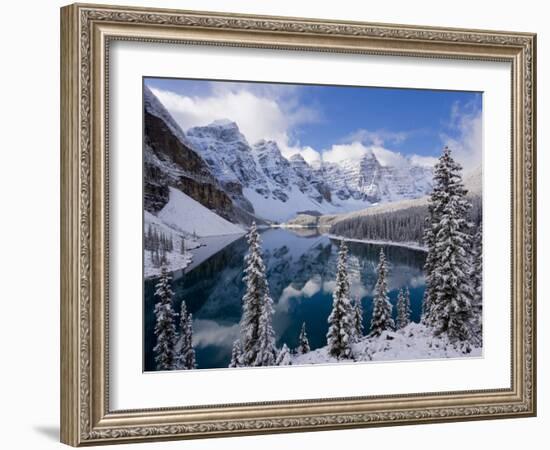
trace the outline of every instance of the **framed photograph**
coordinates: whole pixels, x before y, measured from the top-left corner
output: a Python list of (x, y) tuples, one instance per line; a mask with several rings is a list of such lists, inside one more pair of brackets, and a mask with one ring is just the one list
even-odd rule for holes
[(536, 35), (529, 33), (456, 29), (77, 4), (61, 8), (62, 104), (61, 441), (72, 446), (129, 442), (529, 416), (536, 415), (535, 258)]

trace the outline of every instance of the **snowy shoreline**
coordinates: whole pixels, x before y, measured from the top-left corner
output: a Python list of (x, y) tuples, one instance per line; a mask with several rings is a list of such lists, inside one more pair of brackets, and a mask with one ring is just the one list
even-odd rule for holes
[(404, 328), (395, 331), (387, 330), (377, 337), (364, 336), (352, 345), (353, 358), (349, 360), (340, 360), (329, 355), (328, 345), (316, 349), (304, 354), (294, 354), (291, 358), (292, 365), (328, 364), (346, 362), (396, 362), (440, 359), (473, 358), (479, 358), (483, 356), (483, 348), (472, 345), (453, 343), (445, 336), (436, 337), (431, 330), (422, 324), (412, 322)]
[(393, 246), (406, 248), (423, 252), (427, 252), (427, 248), (416, 243), (412, 242), (400, 242), (379, 240), (365, 239), (350, 238), (343, 236), (327, 233), (323, 234), (331, 239), (339, 240), (344, 240), (348, 242), (354, 242), (370, 244), (381, 245)]
[(281, 223), (279, 224), (271, 224), (270, 226), (271, 228), (292, 229), (313, 229), (328, 228), (328, 226), (326, 225), (305, 225), (297, 224)]
[[(170, 186), (169, 202), (155, 216), (148, 211), (144, 211), (144, 225), (164, 234), (173, 244), (173, 248), (166, 253), (166, 263), (168, 271), (172, 273), (193, 268), (246, 233), (243, 228), (228, 221), (185, 194)], [(144, 279), (150, 279), (160, 275), (161, 267), (153, 262), (151, 252), (144, 250)]]
[(316, 226), (292, 224), (284, 224), (277, 224), (271, 225), (271, 228), (292, 229), (313, 229), (319, 230), (322, 235), (326, 236), (331, 239), (339, 240), (345, 240), (349, 242), (354, 242), (370, 244), (394, 246), (406, 248), (419, 251), (428, 252), (426, 247), (414, 242), (400, 242), (380, 240), (369, 239), (347, 238), (349, 237), (334, 234), (321, 232), (322, 228), (329, 228), (326, 226)]

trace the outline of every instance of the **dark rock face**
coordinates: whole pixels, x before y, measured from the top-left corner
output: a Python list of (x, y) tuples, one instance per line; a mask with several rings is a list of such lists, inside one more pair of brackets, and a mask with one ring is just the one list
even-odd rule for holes
[(177, 188), (207, 208), (215, 211), (221, 216), (231, 221), (235, 220), (234, 210), (232, 201), (228, 195), (218, 187), (211, 183), (202, 183), (190, 177), (181, 176), (175, 186)]
[(222, 183), (224, 191), (230, 196), (235, 204), (240, 208), (250, 214), (254, 215), (254, 209), (252, 204), (249, 200), (244, 197), (243, 193), (243, 189), (242, 185), (238, 182), (231, 181), (227, 181)]
[(155, 213), (161, 210), (167, 203), (169, 199), (169, 194), (168, 183), (165, 175), (159, 167), (146, 163), (144, 165), (144, 185), (143, 190), (144, 200), (144, 209), (152, 213)]
[(331, 204), (332, 200), (332, 196), (330, 188), (323, 180), (304, 159), (300, 154), (292, 155), (289, 160), (296, 173), (298, 179), (297, 184), (303, 193), (309, 193), (318, 203), (322, 203), (324, 200)]
[(163, 120), (145, 111), (144, 124), (145, 141), (153, 151), (155, 155), (161, 160), (174, 163), (178, 169), (196, 176), (214, 180), (207, 165), (198, 154), (182, 143), (172, 132)]
[(212, 175), (207, 165), (201, 157), (178, 139), (162, 119), (145, 111), (144, 119), (145, 151), (151, 153), (145, 155), (144, 174), (144, 206), (147, 211), (155, 213), (161, 210), (168, 201), (168, 187), (173, 186), (226, 219), (235, 222), (238, 216), (231, 199), (218, 184)]

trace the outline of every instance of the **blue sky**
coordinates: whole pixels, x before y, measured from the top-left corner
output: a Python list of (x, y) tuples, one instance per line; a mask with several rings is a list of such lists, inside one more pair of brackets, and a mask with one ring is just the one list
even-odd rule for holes
[(438, 156), (443, 145), (450, 145), (462, 159), (464, 165), (477, 165), (481, 162), (482, 113), (482, 93), (474, 92), (311, 85), (300, 85), (173, 79), (145, 78), (144, 83), (150, 87), (184, 130), (197, 125), (205, 125), (216, 119), (224, 118), (234, 120), (251, 144), (261, 138), (275, 139), (286, 156), (300, 152), (307, 160), (339, 158), (370, 146), (377, 146), (405, 156), (427, 157), (425, 161)]

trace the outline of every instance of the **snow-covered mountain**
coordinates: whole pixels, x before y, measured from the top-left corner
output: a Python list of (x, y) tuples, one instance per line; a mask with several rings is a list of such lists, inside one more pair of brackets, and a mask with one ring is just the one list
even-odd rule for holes
[(168, 202), (168, 186), (174, 187), (233, 223), (249, 223), (253, 218), (273, 222), (285, 222), (304, 212), (323, 214), (342, 213), (365, 208), (375, 204), (421, 197), (431, 191), (432, 169), (415, 164), (413, 160), (383, 149), (370, 150), (362, 158), (334, 163), (308, 164), (299, 154), (286, 159), (275, 141), (263, 140), (253, 144), (249, 143), (235, 122), (225, 119), (217, 120), (208, 125), (182, 130), (150, 90), (145, 87), (145, 169), (146, 173), (145, 206), (150, 212), (157, 213)]
[(407, 158), (387, 151), (370, 151), (360, 159), (346, 160), (339, 163), (319, 163), (312, 167), (299, 154), (286, 159), (275, 141), (262, 140), (251, 146), (240, 132), (236, 123), (226, 120), (218, 120), (208, 125), (189, 129), (185, 135), (192, 148), (198, 151), (218, 179), (226, 186), (241, 185), (230, 194), (237, 203), (247, 208), (246, 200), (251, 203), (255, 215), (271, 221), (285, 221), (304, 211), (324, 213), (344, 212), (367, 207), (372, 204), (420, 197), (431, 191), (432, 168), (418, 165)]
[(241, 187), (238, 181), (234, 186), (222, 183), (218, 174), (213, 172), (210, 165), (206, 163), (201, 154), (191, 147), (189, 140), (170, 114), (146, 86), (144, 92), (144, 209), (156, 216), (170, 200), (170, 188), (175, 188), (230, 222), (246, 224), (251, 223), (255, 218), (252, 205), (244, 199), (239, 204), (233, 200)]
[(432, 185), (432, 167), (416, 165), (410, 159), (395, 153), (391, 154), (386, 150), (369, 149), (365, 155), (358, 159), (345, 160), (338, 163), (325, 163), (319, 166), (316, 172), (321, 177), (332, 187), (334, 195), (341, 201), (345, 201), (349, 199), (361, 200), (370, 203), (389, 202), (420, 197), (430, 192)]
[(186, 137), (193, 149), (197, 150), (221, 184), (237, 204), (261, 218), (272, 221), (283, 221), (293, 217), (298, 211), (326, 211), (331, 207), (329, 190), (302, 158), (289, 160), (284, 157), (276, 142), (268, 140), (262, 140), (251, 146), (235, 123), (227, 120), (217, 120), (207, 126), (195, 127), (187, 130)]

